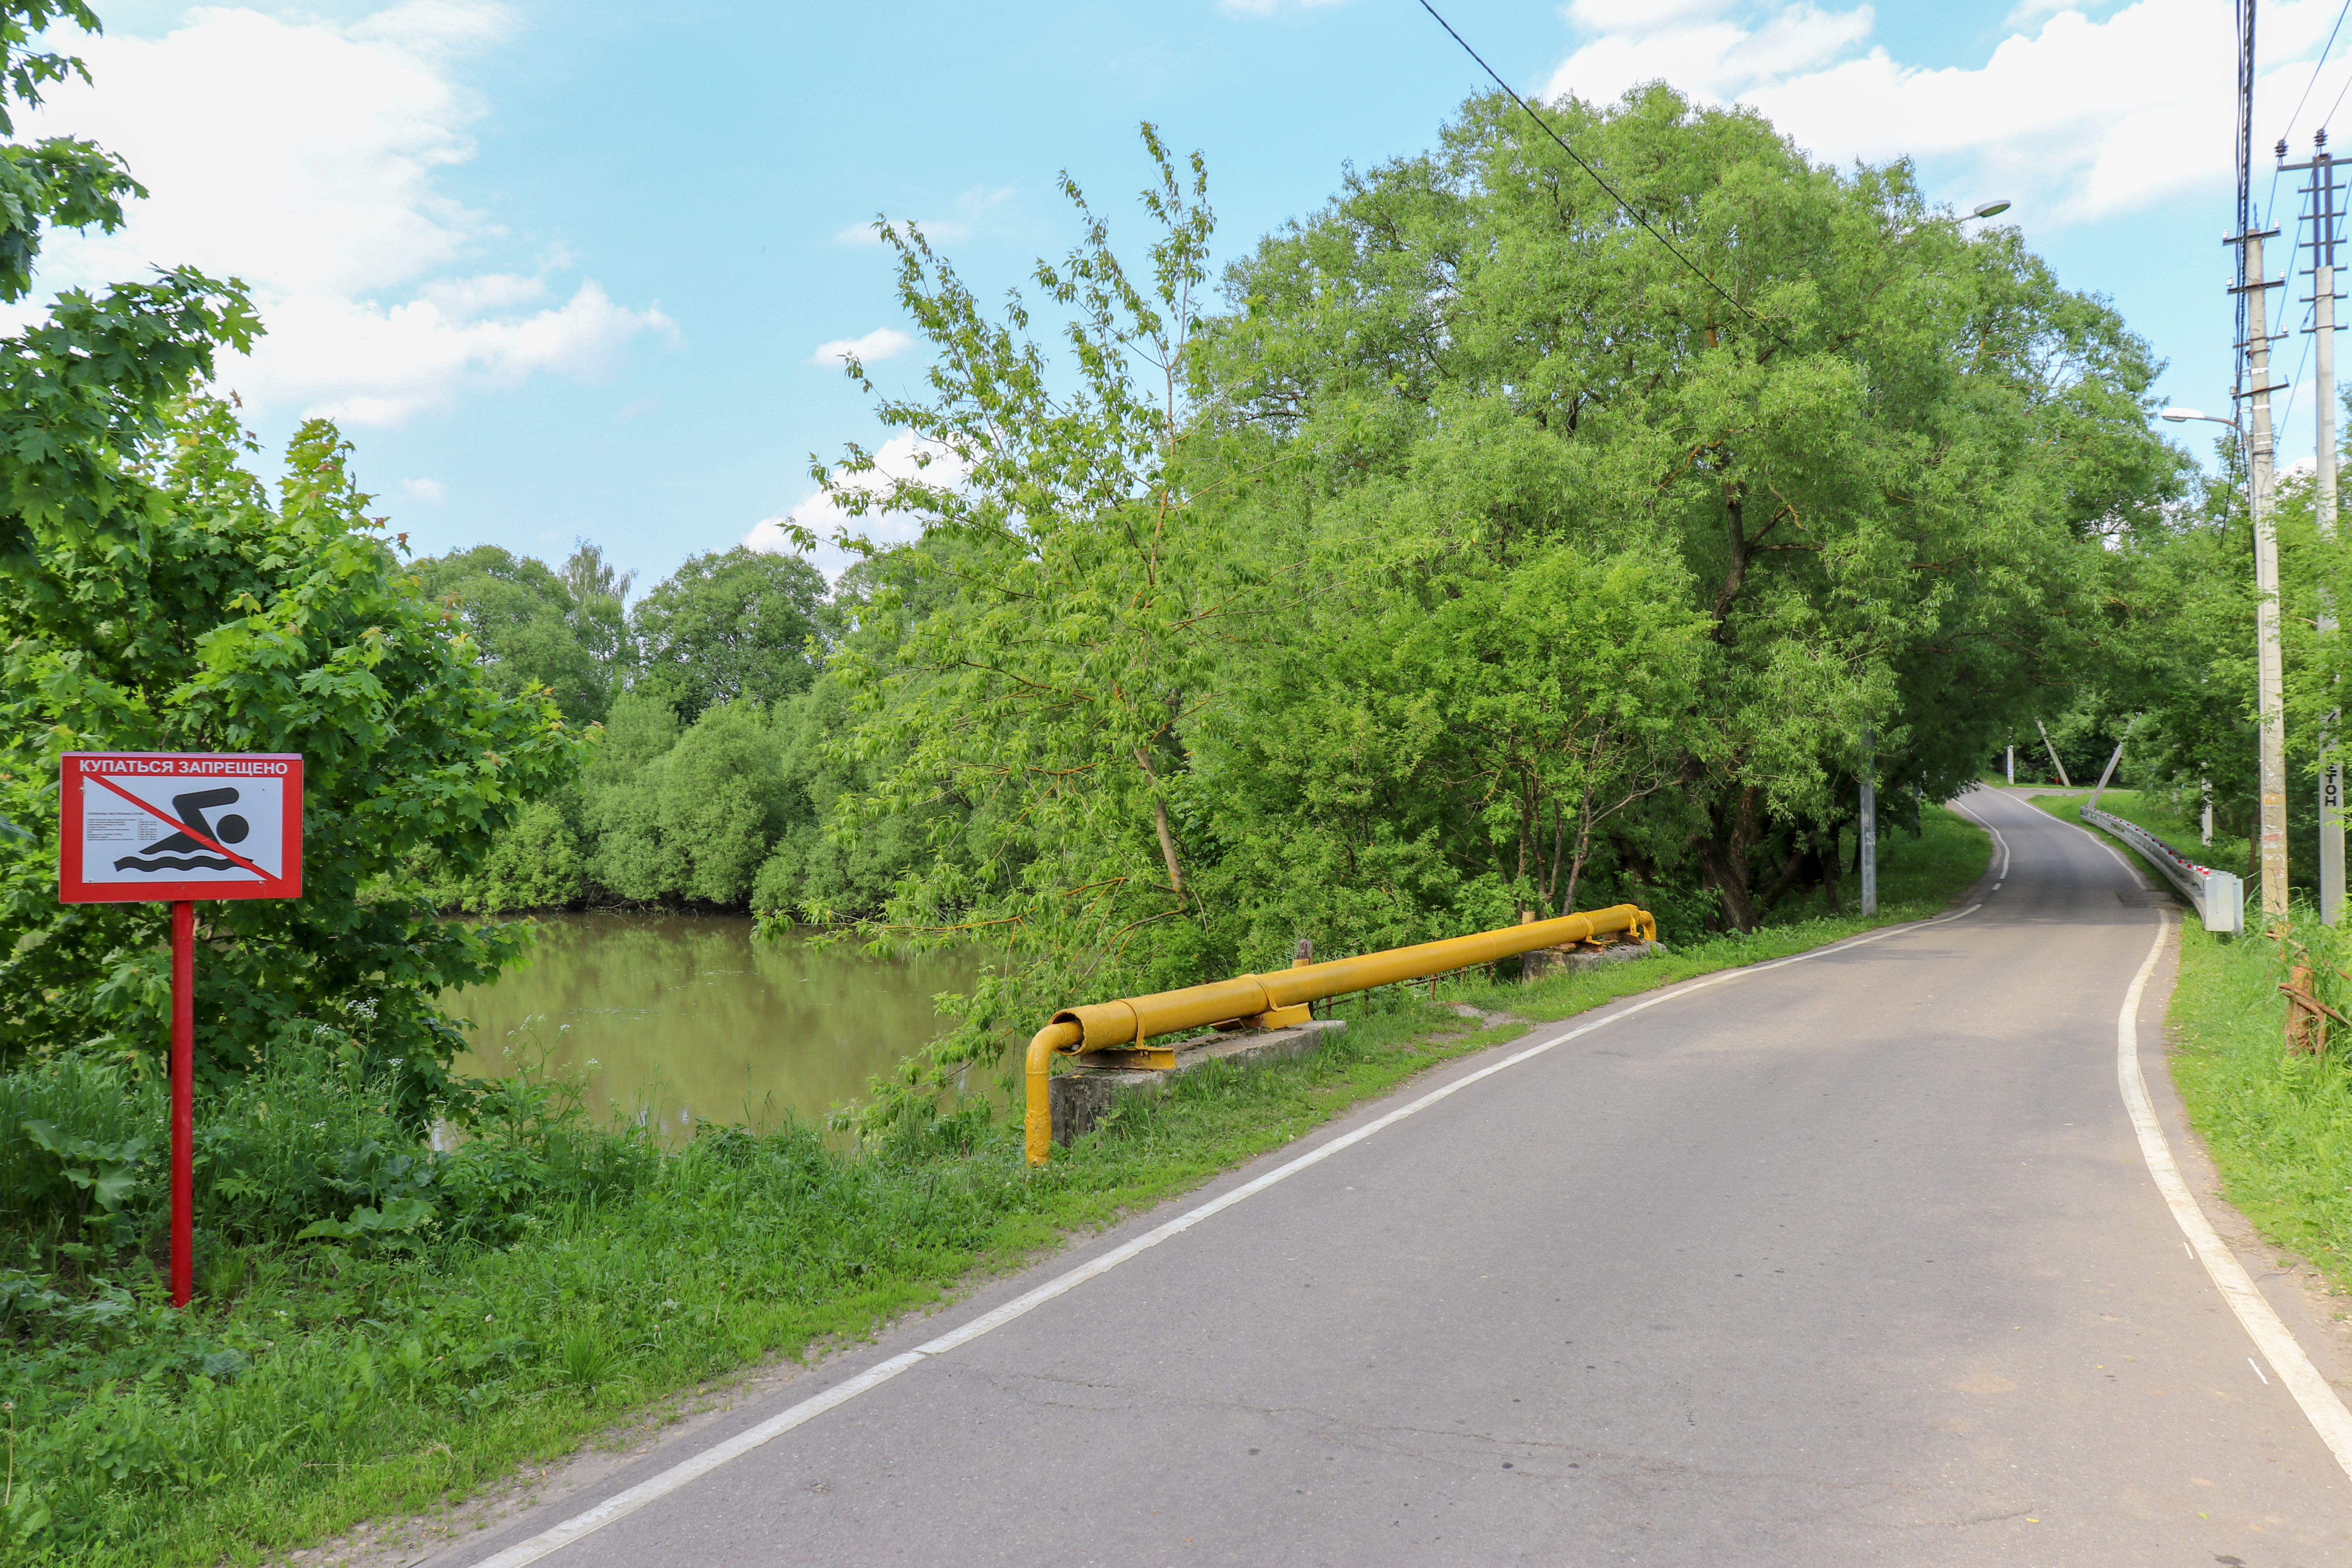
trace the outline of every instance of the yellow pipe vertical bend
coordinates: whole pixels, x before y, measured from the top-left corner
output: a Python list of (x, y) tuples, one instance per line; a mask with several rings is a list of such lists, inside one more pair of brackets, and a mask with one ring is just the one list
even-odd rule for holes
[(1032, 1166), (1045, 1164), (1052, 1142), (1050, 1080), (1052, 1057), (1056, 1051), (1079, 1043), (1084, 1036), (1079, 1025), (1056, 1021), (1046, 1026), (1034, 1036), (1025, 1057), (1026, 1089), (1024, 1128), (1027, 1162)]

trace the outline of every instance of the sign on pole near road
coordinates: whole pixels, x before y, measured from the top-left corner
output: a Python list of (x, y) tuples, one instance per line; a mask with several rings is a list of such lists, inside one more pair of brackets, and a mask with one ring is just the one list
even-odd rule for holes
[(294, 754), (71, 753), (62, 758), (58, 894), (62, 902), (165, 901), (172, 905), (173, 1034), (171, 1057), (172, 1230), (171, 1289), (173, 1305), (185, 1306), (193, 1291), (193, 1075), (194, 917), (195, 900), (299, 898), (301, 894), (302, 758)]

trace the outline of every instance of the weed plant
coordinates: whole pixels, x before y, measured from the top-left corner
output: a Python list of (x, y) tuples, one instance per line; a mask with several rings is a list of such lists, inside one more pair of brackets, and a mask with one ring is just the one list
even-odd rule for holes
[(2221, 1173), (2224, 1194), (2274, 1244), (2295, 1250), (2328, 1275), (2339, 1289), (2352, 1289), (2352, 1031), (2331, 1023), (2328, 1050), (2316, 1056), (2289, 1052), (2283, 1037), (2287, 1002), (2279, 990), (2299, 952), (2312, 966), (2318, 998), (2352, 1016), (2352, 932), (2321, 926), (2315, 909), (2298, 906), (2291, 912), (2284, 942), (2259, 936), (2235, 940), (2210, 935), (2191, 921), (2183, 922), (2179, 981), (2168, 1015), (2176, 1048), (2171, 1068), (2189, 1114)]
[[(1483, 973), (1347, 999), (1347, 1030), (1312, 1057), (1283, 1064), (1219, 1063), (1183, 1076), (1161, 1100), (1125, 1103), (1041, 1171), (1024, 1167), (1018, 1122), (979, 1102), (859, 1147), (793, 1122), (767, 1132), (705, 1124), (683, 1150), (664, 1154), (638, 1129), (590, 1127), (565, 1086), (531, 1072), (476, 1090), (457, 1148), (445, 1154), (397, 1138), (391, 1100), (327, 1040), (205, 1100), (199, 1299), (184, 1312), (167, 1306), (157, 1268), (159, 1147), (136, 1152), (134, 1179), (110, 1219), (21, 1121), (63, 1129), (54, 1141), (120, 1147), (163, 1125), (160, 1089), (108, 1063), (59, 1061), (0, 1079), (0, 1170), (11, 1177), (0, 1226), (0, 1384), (14, 1466), (0, 1504), (0, 1563), (220, 1563), (308, 1544), (369, 1515), (423, 1510), (492, 1482), (520, 1462), (552, 1459), (654, 1398), (878, 1326), (1285, 1143), (1430, 1067), (1610, 999), (1931, 912), (1982, 873), (1990, 849), (1983, 837), (1932, 812), (1927, 836), (1896, 849), (1880, 916), (1790, 920), (1750, 935), (1706, 939), (1659, 956), (1519, 986)], [(1517, 1017), (1480, 1027), (1451, 1011), (1464, 1000)]]

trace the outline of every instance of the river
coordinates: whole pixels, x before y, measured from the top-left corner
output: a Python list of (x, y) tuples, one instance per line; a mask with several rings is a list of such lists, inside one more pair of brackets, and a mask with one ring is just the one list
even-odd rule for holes
[(590, 1116), (659, 1119), (664, 1142), (678, 1142), (696, 1120), (772, 1127), (787, 1112), (815, 1121), (837, 1103), (862, 1096), (870, 1076), (888, 1071), (944, 1027), (930, 1001), (937, 993), (970, 991), (981, 961), (969, 952), (900, 959), (869, 957), (850, 943), (819, 947), (801, 940), (761, 941), (746, 917), (589, 913), (542, 915), (531, 957), (491, 985), (447, 994), (453, 1013), (474, 1023), (471, 1049), (452, 1067), (460, 1075), (502, 1076), (520, 1058), (583, 1075)]

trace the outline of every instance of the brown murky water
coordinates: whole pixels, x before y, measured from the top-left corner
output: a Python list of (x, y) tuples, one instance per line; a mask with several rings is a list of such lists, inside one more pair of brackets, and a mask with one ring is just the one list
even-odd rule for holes
[(796, 940), (759, 941), (748, 918), (671, 915), (545, 915), (531, 960), (489, 986), (449, 994), (453, 1012), (474, 1022), (471, 1050), (453, 1066), (458, 1073), (495, 1076), (543, 1054), (553, 1068), (584, 1072), (591, 1116), (659, 1119), (667, 1142), (675, 1142), (695, 1120), (772, 1126), (788, 1111), (816, 1121), (836, 1104), (862, 1097), (870, 1076), (887, 1071), (944, 1028), (930, 1001), (938, 993), (969, 991), (982, 962), (970, 952), (900, 960), (869, 957), (849, 943), (819, 948)]

